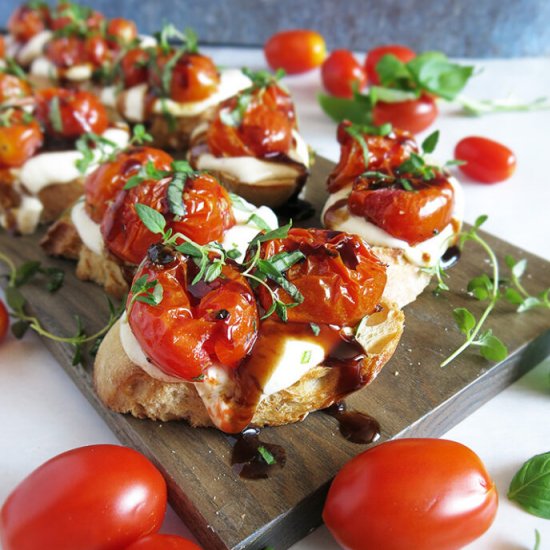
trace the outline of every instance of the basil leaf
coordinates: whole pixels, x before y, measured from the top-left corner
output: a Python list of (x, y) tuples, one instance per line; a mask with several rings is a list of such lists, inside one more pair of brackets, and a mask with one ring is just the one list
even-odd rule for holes
[(318, 94), (318, 101), (321, 107), (326, 114), (335, 121), (339, 122), (343, 120), (348, 120), (355, 124), (372, 124), (372, 115), (370, 101), (360, 101), (356, 97), (352, 99), (342, 98), (331, 96), (324, 94)]
[(408, 70), (406, 64), (401, 61), (393, 54), (384, 54), (377, 63), (375, 69), (383, 86), (388, 86), (392, 84), (399, 84), (399, 81), (410, 79), (410, 75)]
[(292, 222), (285, 225), (268, 232), (264, 234), (259, 234), (255, 236), (249, 244), (249, 247), (256, 245), (256, 244), (272, 240), (286, 238), (290, 229), (292, 226)]
[(440, 132), (437, 130), (431, 134), (423, 141), (421, 145), (423, 153), (428, 153), (428, 154), (432, 153), (435, 149), (437, 145), (439, 138)]
[(138, 203), (135, 204), (135, 209), (140, 219), (150, 232), (163, 235), (166, 225), (166, 221), (164, 217), (161, 213), (146, 205)]
[(49, 107), (49, 119), (53, 129), (58, 133), (63, 133), (63, 125), (61, 113), (60, 108), (59, 97), (55, 96), (50, 102)]
[(507, 496), (511, 500), (516, 502), (525, 510), (533, 515), (547, 519), (550, 519), (550, 451), (533, 457), (526, 462), (515, 475), (511, 481)]
[(267, 231), (271, 231), (271, 227), (266, 223), (266, 221), (255, 213), (252, 213), (248, 219), (247, 220), (246, 224), (253, 224), (261, 230)]
[(416, 100), (420, 95), (418, 91), (413, 91), (382, 87), (378, 86), (372, 86), (370, 89), (370, 96), (373, 106), (376, 102), (381, 101), (387, 103), (396, 103), (413, 100)]

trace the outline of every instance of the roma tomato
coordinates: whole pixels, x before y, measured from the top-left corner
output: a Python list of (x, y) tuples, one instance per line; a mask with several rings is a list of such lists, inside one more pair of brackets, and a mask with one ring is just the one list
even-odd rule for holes
[(324, 39), (320, 34), (311, 30), (299, 29), (279, 32), (270, 37), (264, 46), (264, 52), (268, 65), (274, 70), (281, 68), (285, 70), (287, 74), (296, 74), (305, 72), (321, 65), (326, 56), (326, 47)]
[(380, 85), (380, 79), (376, 69), (377, 64), (384, 55), (392, 54), (400, 60), (405, 63), (416, 57), (416, 53), (406, 46), (395, 44), (385, 45), (374, 48), (368, 52), (365, 61), (365, 68), (369, 84), (376, 85)]
[(435, 100), (431, 97), (423, 95), (419, 99), (392, 103), (378, 101), (373, 108), (373, 122), (378, 126), (386, 123), (390, 123), (397, 128), (416, 134), (421, 132), (430, 126), (436, 118), (438, 113), (438, 109)]
[(459, 166), (460, 170), (469, 177), (483, 183), (496, 183), (507, 179), (512, 176), (516, 168), (516, 158), (513, 152), (507, 147), (500, 143), (487, 138), (475, 136), (463, 138), (457, 145), (456, 144), (454, 158), (465, 162), (465, 164)]
[(323, 512), (323, 519), (336, 540), (347, 550), (456, 550), (476, 539), (486, 531), (494, 520), (498, 503), (496, 488), (479, 457), (467, 447), (453, 441), (434, 439), (400, 439), (381, 444), (366, 451), (348, 462), (336, 476), (330, 488)]
[(365, 72), (363, 68), (357, 61), (351, 51), (342, 49), (333, 51), (323, 63), (321, 70), (322, 82), (326, 91), (335, 96), (352, 98), (354, 86), (359, 90), (364, 88), (367, 81)]
[(92, 445), (71, 450), (53, 458), (38, 468), (19, 484), (4, 503), (0, 513), (0, 537), (4, 550), (34, 550), (38, 548), (64, 550), (120, 550), (141, 537), (157, 532), (162, 523), (166, 507), (166, 485), (160, 473), (144, 456), (129, 448), (112, 445)]
[(9, 314), (5, 305), (3, 301), (0, 300), (0, 342), (2, 342), (6, 337), (9, 326)]
[(155, 534), (143, 538), (133, 543), (123, 550), (202, 550), (199, 546), (188, 540), (178, 536), (170, 535)]

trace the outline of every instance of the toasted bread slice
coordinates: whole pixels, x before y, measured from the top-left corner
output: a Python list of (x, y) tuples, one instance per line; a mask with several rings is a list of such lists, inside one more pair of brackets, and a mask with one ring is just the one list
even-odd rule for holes
[[(105, 405), (116, 412), (129, 413), (136, 417), (163, 421), (185, 419), (194, 427), (208, 427), (213, 425), (193, 382), (165, 382), (153, 378), (128, 358), (121, 343), (119, 321), (111, 329), (99, 348), (94, 367), (94, 383), (97, 394)], [(338, 368), (320, 365), (311, 369), (296, 383), (261, 400), (252, 421), (257, 426), (288, 424), (302, 420), (311, 412), (330, 406), (334, 402), (345, 397), (340, 390), (340, 374)], [(404, 314), (392, 303), (383, 307), (381, 311), (370, 316), (357, 340), (367, 352), (362, 368), (361, 376), (368, 384), (372, 381), (395, 351), (403, 330)]]

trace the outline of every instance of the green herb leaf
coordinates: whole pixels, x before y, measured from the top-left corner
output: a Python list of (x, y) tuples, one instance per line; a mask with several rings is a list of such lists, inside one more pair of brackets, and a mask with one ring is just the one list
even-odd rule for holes
[(188, 174), (184, 172), (176, 172), (168, 185), (167, 192), (167, 197), (169, 209), (172, 214), (182, 217), (186, 215), (186, 208), (183, 199), (183, 195)]
[(468, 292), (472, 293), (474, 297), (478, 300), (482, 301), (488, 299), (493, 291), (493, 283), (486, 273), (474, 278), (469, 281), (467, 287)]
[(428, 154), (433, 153), (436, 147), (439, 140), (439, 136), (440, 134), (438, 129), (431, 134), (423, 141), (421, 146), (423, 153)]
[(25, 284), (31, 280), (36, 274), (40, 272), (41, 262), (37, 261), (27, 261), (17, 268), (17, 272), (15, 282), (15, 286), (19, 287)]
[(528, 296), (530, 297), (525, 298), (519, 306), (517, 310), (518, 313), (522, 313), (530, 310), (535, 308), (544, 306), (542, 301), (536, 297)]
[(247, 220), (246, 224), (251, 224), (251, 223), (255, 225), (261, 230), (263, 230), (267, 232), (271, 231), (271, 228), (262, 217), (258, 216), (256, 213), (252, 213), (248, 219)]
[(8, 306), (16, 312), (22, 312), (24, 307), (26, 303), (26, 299), (24, 297), (18, 289), (14, 287), (8, 286), (5, 291), (5, 295)]
[(337, 122), (348, 120), (355, 124), (364, 125), (369, 125), (373, 124), (372, 119), (372, 106), (370, 97), (368, 101), (361, 101), (356, 97), (352, 99), (336, 97), (320, 93), (317, 97), (322, 110), (332, 119)]
[(14, 323), (12, 323), (11, 328), (12, 333), (16, 339), (22, 339), (26, 333), (30, 326), (30, 322), (23, 320), (19, 320)]
[(507, 348), (500, 339), (493, 335), (491, 330), (487, 330), (475, 343), (480, 346), (480, 352), (483, 357), (488, 360), (498, 362), (503, 360), (508, 356), (508, 352)]
[(314, 335), (317, 336), (320, 334), (320, 330), (321, 330), (319, 325), (315, 323), (310, 322), (310, 327)]
[(540, 550), (541, 538), (540, 533), (536, 528), (535, 530), (535, 545), (533, 549), (534, 550)]
[(258, 448), (258, 452), (266, 463), (269, 465), (273, 465), (277, 463), (277, 462), (272, 453), (264, 446), (259, 446)]
[(287, 237), (289, 231), (292, 226), (292, 222), (289, 222), (288, 224), (272, 230), (266, 233), (262, 234), (261, 233), (255, 236), (250, 243), (248, 247), (252, 247), (260, 243), (265, 242), (276, 239), (282, 239)]
[(52, 126), (55, 132), (59, 133), (63, 133), (63, 125), (61, 113), (60, 109), (59, 96), (54, 96), (51, 100), (49, 104), (49, 119)]
[(509, 499), (516, 502), (525, 510), (533, 515), (547, 519), (550, 519), (550, 451), (533, 457), (526, 462), (515, 475), (512, 480), (507, 495)]
[(464, 308), (457, 308), (453, 310), (453, 316), (455, 320), (457, 326), (461, 332), (468, 336), (469, 336), (476, 324), (476, 320), (472, 313), (468, 309)]
[(166, 226), (166, 221), (164, 217), (161, 213), (146, 205), (138, 203), (136, 203), (135, 206), (136, 213), (144, 225), (154, 234), (163, 234)]

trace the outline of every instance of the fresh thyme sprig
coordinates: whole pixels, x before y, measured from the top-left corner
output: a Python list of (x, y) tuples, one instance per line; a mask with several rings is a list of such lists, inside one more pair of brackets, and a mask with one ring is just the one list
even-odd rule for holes
[(513, 286), (509, 286), (505, 289), (504, 296), (510, 303), (517, 306), (517, 312), (520, 313), (528, 311), (535, 308), (546, 308), (550, 309), (550, 288), (547, 289), (535, 296), (530, 295), (523, 285), (521, 279), (527, 268), (527, 259), (516, 260), (510, 255), (505, 256), (505, 262), (510, 271), (510, 279)]

